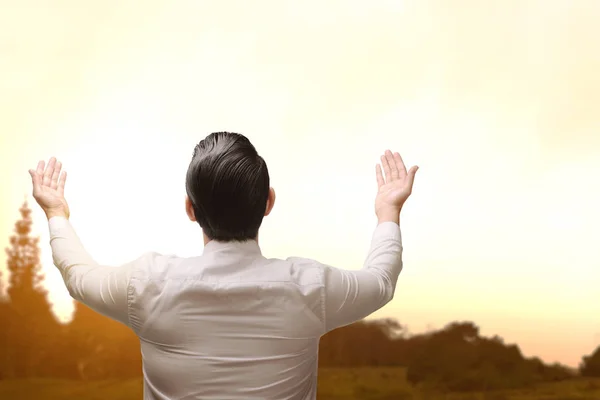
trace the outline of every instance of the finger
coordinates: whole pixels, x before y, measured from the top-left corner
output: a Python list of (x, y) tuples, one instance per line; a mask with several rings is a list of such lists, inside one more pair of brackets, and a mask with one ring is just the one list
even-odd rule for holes
[(50, 186), (52, 177), (54, 170), (56, 159), (55, 157), (51, 157), (47, 165), (44, 173), (42, 182), (42, 186)]
[(394, 152), (394, 162), (399, 172), (399, 176), (401, 177), (405, 177), (407, 175), (407, 171), (405, 165), (401, 156), (398, 152)]
[(379, 188), (385, 184), (382, 172), (381, 166), (380, 164), (376, 164), (376, 175), (378, 187)]
[(58, 182), (58, 193), (64, 196), (64, 191), (67, 175), (67, 171), (63, 171)]
[(385, 156), (390, 167), (391, 173), (391, 180), (397, 180), (399, 177), (399, 172), (395, 162), (394, 157), (391, 151), (387, 150), (386, 149)]
[(391, 180), (391, 172), (389, 164), (387, 159), (385, 155), (382, 155), (380, 159), (381, 159), (381, 164), (383, 168), (383, 170), (385, 174), (385, 181), (388, 182)]
[(57, 160), (54, 170), (53, 174), (52, 174), (50, 187), (53, 189), (57, 189), (58, 185), (58, 181), (62, 167), (62, 163), (58, 161)]
[(408, 187), (410, 190), (410, 192), (412, 192), (412, 188), (414, 183), (414, 179), (417, 171), (418, 171), (419, 167), (417, 166), (412, 166), (408, 172), (407, 177), (407, 183)]
[(36, 193), (39, 187), (39, 176), (35, 170), (31, 169), (28, 171), (32, 179), (33, 191)]
[(36, 173), (39, 177), (43, 176), (45, 163), (44, 160), (40, 160), (38, 163), (36, 170)]

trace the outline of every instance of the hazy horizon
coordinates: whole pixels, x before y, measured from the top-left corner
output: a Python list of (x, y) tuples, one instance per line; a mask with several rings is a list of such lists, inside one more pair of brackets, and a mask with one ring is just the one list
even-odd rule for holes
[[(211, 131), (230, 130), (246, 134), (267, 162), (278, 198), (272, 214), (265, 219), (259, 240), (266, 257), (308, 256), (341, 268), (356, 269), (362, 265), (374, 226), (375, 164), (385, 148), (400, 151), (407, 164), (420, 166), (413, 194), (402, 215), (405, 266), (393, 302), (373, 316), (396, 318), (416, 333), (457, 320), (473, 320), (485, 335), (498, 335), (519, 345), (524, 354), (573, 366), (600, 344), (600, 255), (597, 250), (600, 195), (600, 3), (592, 1), (456, 1), (330, 1), (182, 2), (65, 1), (46, 5), (30, 0), (15, 3), (1, 0), (0, 41), (3, 51), (0, 81), (0, 177), (7, 183), (0, 209), (0, 239), (6, 248), (25, 193), (31, 193), (28, 171), (41, 159), (57, 156), (69, 173), (66, 191), (74, 225), (88, 251), (99, 262), (118, 266), (148, 250), (188, 256), (202, 252), (201, 229), (188, 221), (183, 207), (185, 171), (195, 144)], [(30, 197), (51, 299), (58, 314), (66, 318), (72, 309), (70, 299), (51, 258), (46, 221)], [(1, 270), (6, 270), (6, 255), (1, 252)]]

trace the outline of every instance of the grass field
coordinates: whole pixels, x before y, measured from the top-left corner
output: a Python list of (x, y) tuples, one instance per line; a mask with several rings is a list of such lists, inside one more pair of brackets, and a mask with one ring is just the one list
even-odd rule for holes
[[(600, 379), (575, 379), (570, 381), (540, 385), (534, 388), (502, 392), (474, 393), (427, 393), (411, 387), (405, 380), (403, 368), (322, 368), (319, 372), (319, 400), (376, 400), (538, 400), (600, 400)], [(0, 381), (0, 400), (19, 400), (24, 399), (47, 400), (69, 399), (86, 400), (133, 400), (142, 398), (141, 380), (84, 382), (38, 379), (28, 380)]]

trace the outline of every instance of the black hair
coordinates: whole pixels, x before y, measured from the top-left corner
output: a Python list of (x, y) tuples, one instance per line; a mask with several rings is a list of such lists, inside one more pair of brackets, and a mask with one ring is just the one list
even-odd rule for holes
[(265, 162), (245, 135), (229, 132), (216, 132), (210, 134), (196, 145), (186, 176), (186, 191), (192, 205), (196, 219), (205, 234), (209, 239), (223, 242), (252, 240), (256, 238), (265, 213), (270, 186), (269, 173)]

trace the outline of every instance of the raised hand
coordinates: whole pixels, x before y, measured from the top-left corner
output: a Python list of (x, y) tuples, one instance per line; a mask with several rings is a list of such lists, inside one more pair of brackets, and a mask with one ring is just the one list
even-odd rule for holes
[[(375, 211), (380, 221), (384, 220), (398, 222), (401, 209), (403, 205), (412, 192), (415, 175), (419, 166), (412, 166), (408, 172), (399, 153), (386, 150), (384, 155), (381, 156), (381, 164), (376, 164), (376, 174), (378, 186), (378, 191), (375, 202)], [(382, 172), (382, 164), (385, 175)]]
[(68, 218), (70, 214), (68, 205), (64, 196), (64, 190), (67, 176), (66, 171), (61, 172), (62, 166), (61, 162), (57, 161), (55, 157), (51, 157), (45, 169), (44, 170), (45, 163), (43, 160), (39, 161), (36, 170), (30, 169), (29, 172), (32, 178), (33, 190), (33, 197), (43, 210), (48, 218), (55, 216), (62, 216)]

